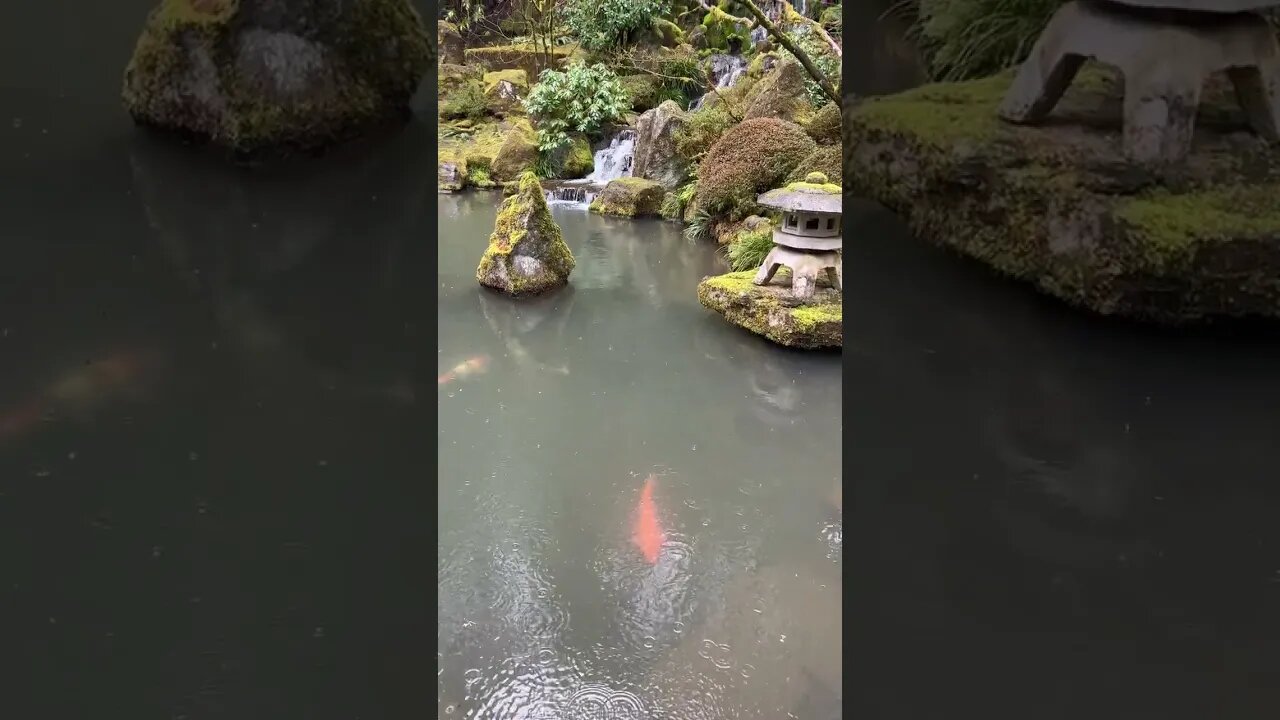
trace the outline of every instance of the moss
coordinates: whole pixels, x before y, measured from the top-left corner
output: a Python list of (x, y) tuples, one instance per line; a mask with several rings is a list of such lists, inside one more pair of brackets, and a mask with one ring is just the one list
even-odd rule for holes
[[(334, 55), (326, 85), (316, 85), (289, 101), (263, 91), (257, 79), (243, 75), (229, 49), (247, 26), (240, 19), (240, 5), (234, 0), (165, 0), (149, 15), (125, 73), (122, 98), (136, 121), (193, 133), (245, 152), (276, 146), (318, 146), (344, 139), (360, 129), (404, 109), (434, 56), (429, 38), (416, 11), (406, 0), (365, 0), (344, 6), (344, 11), (316, 19), (304, 37)], [(295, 29), (289, 23), (306, 22), (307, 18), (290, 18), (283, 30)], [(390, 49), (371, 53), (371, 47)]]
[(490, 70), (519, 69), (525, 70), (529, 78), (536, 78), (541, 71), (549, 65), (555, 69), (560, 69), (575, 49), (571, 46), (556, 46), (551, 51), (550, 57), (544, 56), (542, 50), (529, 43), (469, 48), (463, 52), (468, 65), (482, 65)]
[[(530, 171), (519, 176), (515, 194), (505, 199), (500, 207), (489, 242), (477, 269), (477, 279), (480, 283), (519, 296), (539, 293), (562, 286), (577, 263), (549, 211), (539, 179)], [(545, 272), (534, 276), (523, 274), (514, 258), (521, 255), (534, 258), (540, 262)]]
[(808, 121), (802, 125), (807, 133), (820, 145), (839, 144), (841, 137), (841, 111), (839, 105), (833, 102), (826, 104), (813, 115)]
[(1166, 270), (1189, 263), (1203, 245), (1228, 242), (1247, 237), (1280, 237), (1280, 182), (1261, 185), (1213, 189), (1182, 194), (1174, 194), (1166, 190), (1157, 190), (1119, 203), (1114, 212), (1116, 218), (1130, 226), (1130, 230), (1142, 239), (1145, 258), (1157, 270)]
[(788, 176), (794, 168), (816, 148), (815, 143), (795, 124), (772, 118), (760, 118), (745, 121), (727, 131), (707, 153), (699, 166), (696, 192), (700, 207), (713, 214), (727, 213), (732, 217), (744, 217), (755, 209), (755, 200), (758, 194), (774, 188)]
[(522, 173), (535, 167), (539, 158), (539, 151), (536, 132), (528, 121), (522, 118), (511, 123), (508, 127), (504, 137), (494, 156), (491, 166), (491, 172), (495, 180), (504, 181), (517, 179)]
[(563, 157), (560, 163), (561, 170), (560, 176), (565, 179), (576, 179), (588, 176), (594, 170), (594, 157), (589, 140), (581, 133), (570, 135), (570, 142), (561, 149)]
[(823, 28), (829, 32), (835, 34), (840, 34), (842, 30), (842, 7), (839, 5), (833, 5), (824, 9), (820, 16), (819, 21)]
[(643, 112), (657, 106), (664, 99), (662, 82), (656, 77), (648, 74), (621, 76), (619, 81), (627, 95), (632, 111)]
[(633, 177), (625, 177), (611, 181), (590, 205), (590, 211), (601, 214), (627, 217), (660, 216), (663, 201), (666, 193), (664, 188), (660, 183)]
[(701, 24), (708, 47), (716, 49), (729, 49), (732, 43), (740, 47), (746, 47), (749, 42), (750, 26), (743, 19), (730, 15), (718, 7), (712, 7), (710, 11), (706, 13)]
[(526, 92), (529, 88), (529, 82), (527, 73), (521, 69), (506, 69), (493, 71), (484, 73), (483, 78), (484, 88), (486, 92), (494, 90), (500, 82), (506, 82), (510, 83), (522, 92)]
[[(702, 305), (721, 314), (732, 323), (782, 345), (810, 349), (842, 347), (842, 308), (839, 291), (820, 289), (811, 302), (801, 303), (790, 297), (784, 286), (773, 284), (766, 289), (753, 284), (755, 270), (748, 270), (705, 278), (698, 286), (698, 298)], [(778, 275), (784, 279), (787, 273), (784, 268)]]

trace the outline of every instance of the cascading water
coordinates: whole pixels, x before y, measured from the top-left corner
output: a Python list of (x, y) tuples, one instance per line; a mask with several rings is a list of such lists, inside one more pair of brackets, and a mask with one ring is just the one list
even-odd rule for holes
[(614, 136), (609, 145), (596, 152), (594, 156), (594, 171), (585, 179), (588, 183), (596, 185), (604, 185), (613, 180), (623, 177), (630, 176), (636, 135), (634, 130), (626, 129)]
[(611, 181), (631, 175), (636, 134), (633, 129), (628, 128), (621, 131), (612, 138), (607, 146), (603, 147), (594, 154), (594, 171), (588, 176), (580, 180), (566, 182), (547, 188), (545, 194), (548, 204), (574, 205), (587, 206), (595, 198), (597, 191)]
[[(747, 63), (740, 55), (718, 54), (709, 57), (710, 74), (717, 91), (723, 91), (733, 86), (747, 70)], [(690, 110), (696, 110), (703, 105), (709, 93), (703, 95), (690, 106)]]

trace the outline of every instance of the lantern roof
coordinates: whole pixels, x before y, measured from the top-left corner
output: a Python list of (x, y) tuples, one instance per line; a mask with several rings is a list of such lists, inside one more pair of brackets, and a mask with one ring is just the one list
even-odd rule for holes
[(760, 195), (756, 200), (760, 205), (788, 212), (800, 212), (827, 215), (840, 215), (842, 211), (841, 187), (830, 183), (824, 174), (815, 172), (807, 175), (803, 181), (792, 183), (782, 188), (774, 189)]

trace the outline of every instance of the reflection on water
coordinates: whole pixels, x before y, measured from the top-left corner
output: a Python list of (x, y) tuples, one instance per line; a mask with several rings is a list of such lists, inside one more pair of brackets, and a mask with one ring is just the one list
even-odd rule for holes
[[(478, 288), (473, 272), (491, 232), (499, 195), (440, 196), (440, 370), (466, 355), (487, 354), (494, 359), (488, 374), (474, 381), (440, 386), (439, 715), (478, 718), (783, 718), (802, 711), (825, 687), (838, 702), (840, 683), (840, 566), (831, 535), (841, 513), (829, 500), (840, 465), (839, 357), (783, 351), (720, 321), (697, 305), (695, 286), (702, 276), (724, 270), (710, 248), (685, 242), (676, 225), (602, 218), (565, 205), (552, 210), (578, 260), (569, 289), (520, 303)], [(654, 477), (650, 507), (640, 492), (650, 474)]]

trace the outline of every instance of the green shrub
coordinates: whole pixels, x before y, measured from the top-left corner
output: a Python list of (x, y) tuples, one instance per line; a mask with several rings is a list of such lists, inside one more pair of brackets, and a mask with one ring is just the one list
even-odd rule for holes
[(676, 133), (676, 149), (680, 156), (693, 161), (699, 160), (724, 133), (735, 124), (735, 120), (720, 107), (710, 106), (699, 110), (691, 114), (685, 126)]
[(527, 113), (536, 120), (539, 131), (539, 149), (545, 151), (555, 150), (568, 142), (568, 132), (575, 131), (590, 134), (598, 131), (603, 124), (620, 118), (630, 105), (627, 94), (614, 73), (602, 64), (588, 65), (576, 61), (566, 71), (544, 70), (524, 103)]
[(659, 19), (669, 8), (669, 0), (568, 0), (563, 8), (565, 27), (578, 38), (582, 46), (589, 50), (606, 50), (624, 45), (637, 36), (653, 27), (655, 19)]
[(916, 19), (911, 33), (919, 40), (926, 57), (929, 73), (935, 80), (954, 81), (987, 76), (1017, 64), (1026, 58), (1053, 13), (1064, 4), (1065, 0), (907, 0), (896, 7), (900, 11), (915, 11)]
[(755, 198), (761, 193), (779, 186), (797, 165), (813, 152), (817, 145), (801, 128), (793, 123), (772, 118), (755, 118), (743, 122), (731, 128), (708, 150), (698, 167), (697, 195), (699, 207), (715, 215), (727, 215), (732, 219), (738, 219), (755, 210)]
[(459, 84), (439, 99), (438, 116), (443, 119), (469, 119), (475, 121), (483, 117), (486, 111), (486, 100), (483, 86), (480, 82), (470, 81)]

